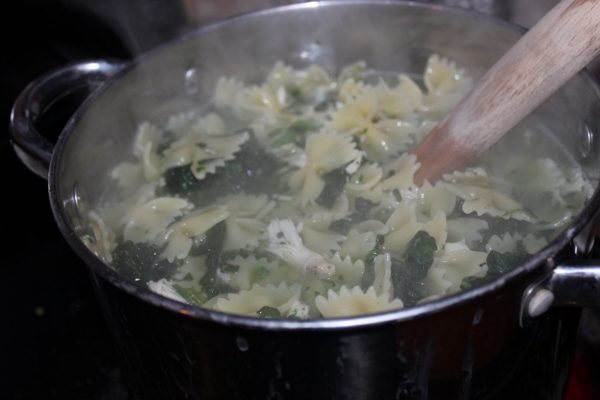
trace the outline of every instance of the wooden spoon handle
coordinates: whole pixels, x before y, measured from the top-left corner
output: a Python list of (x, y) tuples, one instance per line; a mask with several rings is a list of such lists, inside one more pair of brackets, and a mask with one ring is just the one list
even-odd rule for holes
[(509, 50), (478, 82), (474, 88), (437, 127), (430, 132), (414, 151), (421, 166), (415, 175), (415, 181), (421, 185), (425, 180), (434, 181), (445, 173), (464, 167), (490, 147), (542, 102), (590, 62), (600, 50), (600, 0), (563, 0), (556, 6)]

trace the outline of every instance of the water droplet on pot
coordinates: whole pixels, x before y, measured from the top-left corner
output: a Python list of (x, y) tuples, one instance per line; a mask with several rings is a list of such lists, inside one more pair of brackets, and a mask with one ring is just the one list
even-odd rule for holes
[(481, 321), (483, 313), (483, 309), (479, 308), (475, 313), (473, 317), (472, 324), (474, 325), (478, 325)]
[(576, 146), (578, 153), (582, 160), (586, 160), (595, 155), (595, 136), (593, 131), (588, 124), (582, 123), (579, 130), (580, 132), (579, 137), (577, 141)]
[(185, 89), (188, 94), (194, 94), (198, 92), (200, 88), (200, 71), (198, 67), (194, 67), (189, 69), (185, 72), (184, 81), (184, 85)]
[(89, 219), (87, 218), (88, 212), (88, 205), (87, 196), (84, 189), (77, 183), (75, 183), (70, 197), (66, 198), (63, 202), (63, 208), (68, 216), (74, 223), (74, 230), (80, 237), (87, 236), (94, 237), (94, 233), (91, 229)]
[(237, 337), (236, 339), (236, 343), (239, 350), (243, 352), (247, 351), (249, 349), (249, 345), (246, 339), (242, 337)]

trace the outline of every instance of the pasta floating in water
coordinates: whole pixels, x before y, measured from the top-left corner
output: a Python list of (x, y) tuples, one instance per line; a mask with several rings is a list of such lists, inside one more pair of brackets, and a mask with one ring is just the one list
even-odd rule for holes
[[(496, 175), (494, 170), (484, 165), (446, 175), (441, 181), (417, 186), (412, 179), (419, 166), (409, 151), (468, 90), (472, 81), (454, 63), (433, 54), (420, 77), (377, 75), (362, 62), (345, 67), (337, 76), (316, 65), (299, 70), (278, 62), (261, 84), (249, 85), (229, 76), (217, 81), (212, 109), (203, 112), (192, 110), (168, 117), (165, 123), (140, 122), (131, 152), (133, 158), (115, 167), (111, 174), (117, 190), (140, 188), (115, 204), (103, 204), (89, 214), (90, 232), (84, 239), (89, 248), (121, 274), (170, 299), (219, 311), (263, 318), (328, 318), (383, 312), (434, 300), (495, 278), (522, 263), (548, 243), (591, 196), (591, 187), (580, 170), (561, 167), (549, 157), (514, 164), (521, 170)], [(541, 208), (536, 206), (541, 198), (548, 199)]]

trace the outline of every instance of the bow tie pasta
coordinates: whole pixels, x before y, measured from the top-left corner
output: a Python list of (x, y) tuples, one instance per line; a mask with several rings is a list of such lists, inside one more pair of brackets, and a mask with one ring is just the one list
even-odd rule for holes
[(298, 319), (344, 317), (409, 307), (485, 283), (521, 264), (546, 245), (581, 208), (593, 190), (582, 171), (549, 158), (519, 160), (500, 171), (484, 164), (446, 175), (442, 180), (417, 186), (412, 179), (419, 166), (410, 150), (470, 88), (471, 81), (463, 69), (435, 54), (428, 59), (421, 75), (378, 73), (361, 61), (343, 68), (337, 75), (316, 65), (300, 70), (279, 61), (261, 83), (247, 84), (229, 76), (218, 80), (211, 106), (167, 116), (165, 123), (144, 121), (137, 128), (130, 158), (113, 169), (115, 199), (89, 212), (89, 232), (82, 238), (91, 251), (126, 277), (172, 300), (220, 311), (259, 318)]

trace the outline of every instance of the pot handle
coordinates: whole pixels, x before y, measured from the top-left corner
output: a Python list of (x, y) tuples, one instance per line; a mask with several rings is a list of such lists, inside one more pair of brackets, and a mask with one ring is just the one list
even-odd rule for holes
[(46, 180), (55, 144), (37, 131), (36, 123), (43, 114), (53, 105), (59, 101), (84, 90), (86, 97), (99, 87), (116, 73), (123, 68), (124, 64), (105, 60), (89, 60), (66, 65), (46, 73), (33, 81), (19, 94), (13, 106), (10, 117), (10, 125), (11, 143), (15, 152), (21, 161), (33, 172)]
[(600, 260), (596, 259), (588, 260), (574, 260), (555, 267), (548, 274), (530, 285), (524, 293), (521, 307), (520, 320), (522, 327), (526, 324), (528, 320), (540, 316), (554, 306), (600, 307)]
[(567, 306), (600, 307), (600, 260), (588, 260), (586, 261), (576, 261), (563, 265), (557, 266), (553, 271), (547, 283), (547, 289), (554, 293), (553, 305), (560, 306)]

